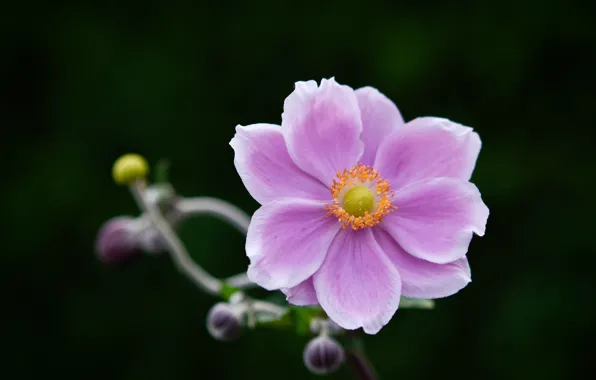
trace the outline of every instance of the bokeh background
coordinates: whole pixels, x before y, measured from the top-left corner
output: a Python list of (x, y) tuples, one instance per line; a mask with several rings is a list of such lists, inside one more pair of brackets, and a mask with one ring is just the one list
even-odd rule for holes
[[(260, 122), (279, 123), (284, 98), (292, 91), (294, 81), (332, 77), (353, 87), (375, 86), (395, 101), (407, 120), (424, 115), (442, 116), (476, 128), (484, 143), (473, 179), (491, 210), (486, 237), (474, 239), (469, 254), (474, 281), (456, 296), (439, 301), (435, 311), (402, 310), (378, 335), (366, 338), (367, 350), (383, 379), (435, 379), (442, 376), (464, 379), (585, 379), (594, 358), (594, 216), (595, 38), (592, 8), (561, 0), (443, 2), (439, 1), (239, 2), (198, 3), (190, 1), (147, 1), (57, 2), (32, 1), (7, 5), (1, 17), (0, 103), (2, 179), (2, 342), (0, 377), (7, 379), (35, 379), (54, 376), (66, 379), (307, 379), (313, 377), (303, 366), (301, 356), (306, 340), (288, 332), (252, 331), (231, 344), (214, 341), (204, 329), (205, 315), (215, 299), (201, 293), (176, 270), (167, 256), (150, 257), (123, 268), (105, 267), (94, 257), (94, 236), (104, 220), (120, 214), (139, 214), (128, 192), (111, 181), (111, 164), (121, 153), (139, 152), (154, 164), (164, 157), (171, 161), (170, 179), (179, 193), (186, 196), (210, 195), (228, 200), (251, 214), (259, 206), (245, 190), (233, 167), (233, 151), (228, 145), (236, 125)], [(218, 220), (200, 218), (183, 226), (181, 233), (195, 258), (216, 275), (231, 275), (246, 268), (242, 235)], [(328, 378), (351, 378), (346, 369)]]

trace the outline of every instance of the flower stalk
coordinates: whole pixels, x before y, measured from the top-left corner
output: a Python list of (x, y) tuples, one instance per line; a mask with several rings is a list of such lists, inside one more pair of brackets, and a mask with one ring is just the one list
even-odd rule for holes
[(188, 277), (201, 289), (207, 293), (218, 296), (222, 285), (222, 282), (211, 275), (195, 263), (192, 260), (187, 250), (168, 223), (161, 214), (155, 203), (147, 202), (143, 194), (146, 187), (146, 181), (139, 180), (133, 183), (129, 186), (131, 192), (138, 206), (149, 215), (154, 225), (157, 229), (168, 246), (173, 259), (179, 270)]
[[(158, 198), (152, 201), (145, 196), (147, 185), (143, 179), (132, 183), (129, 187), (132, 195), (140, 209), (146, 213), (168, 247), (173, 260), (179, 270), (202, 290), (207, 293), (216, 296), (222, 296), (227, 299), (242, 288), (254, 287), (253, 283), (249, 281), (245, 273), (232, 277), (227, 281), (220, 280), (211, 275), (195, 262), (191, 258), (186, 248), (161, 212), (158, 206)], [(230, 223), (242, 232), (246, 233), (250, 219), (245, 213), (236, 207), (216, 198), (200, 197), (179, 200), (175, 206), (184, 218), (201, 214), (208, 214), (216, 216)], [(286, 313), (287, 309), (268, 302), (252, 300), (244, 297), (245, 301), (249, 304), (251, 310), (257, 317), (261, 314), (270, 314), (278, 317)]]

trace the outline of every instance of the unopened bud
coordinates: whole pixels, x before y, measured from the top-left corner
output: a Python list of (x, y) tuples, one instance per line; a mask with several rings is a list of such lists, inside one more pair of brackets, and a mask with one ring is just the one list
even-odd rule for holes
[(131, 184), (146, 177), (149, 171), (149, 167), (145, 158), (137, 154), (126, 154), (117, 159), (113, 165), (112, 174), (114, 181), (118, 184)]
[(235, 339), (241, 334), (242, 326), (241, 317), (238, 312), (234, 307), (235, 306), (221, 302), (213, 306), (209, 312), (207, 318), (207, 329), (209, 332), (215, 339), (223, 341), (230, 341)]
[(335, 372), (343, 362), (345, 357), (344, 350), (340, 344), (332, 338), (323, 335), (315, 338), (308, 343), (303, 354), (303, 359), (306, 366), (313, 373), (321, 375)]
[(137, 255), (139, 251), (134, 224), (134, 218), (123, 216), (110, 219), (102, 226), (97, 236), (96, 243), (96, 252), (100, 260), (109, 264), (113, 264), (126, 261)]

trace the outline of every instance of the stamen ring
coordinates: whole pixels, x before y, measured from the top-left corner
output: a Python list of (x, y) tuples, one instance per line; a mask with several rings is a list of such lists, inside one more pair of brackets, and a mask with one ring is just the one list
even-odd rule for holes
[[(386, 180), (382, 179), (378, 172), (371, 167), (360, 163), (355, 165), (350, 169), (345, 169), (341, 172), (337, 172), (337, 179), (334, 179), (330, 189), (333, 199), (332, 203), (324, 206), (327, 211), (326, 217), (331, 216), (335, 216), (345, 229), (349, 226), (354, 230), (371, 227), (381, 222), (386, 215), (398, 209), (392, 205), (394, 191), (390, 189), (390, 183)], [(347, 192), (357, 186), (365, 186), (374, 194), (374, 203), (372, 207), (366, 207), (370, 210), (363, 213), (355, 212), (351, 207), (344, 207), (344, 198)], [(348, 212), (346, 208), (351, 209), (352, 213)]]

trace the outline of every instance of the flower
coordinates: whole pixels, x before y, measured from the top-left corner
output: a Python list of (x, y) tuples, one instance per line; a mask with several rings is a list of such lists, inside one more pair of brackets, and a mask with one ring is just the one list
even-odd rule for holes
[(328, 336), (322, 335), (313, 339), (308, 343), (303, 352), (303, 360), (306, 366), (312, 373), (321, 375), (335, 372), (343, 362), (345, 357), (344, 349), (342, 347), (338, 342)]
[(247, 235), (246, 251), (250, 261), (248, 276), (252, 281), (269, 290), (280, 289), (285, 293), (289, 302), (298, 305), (320, 305), (330, 318), (345, 329), (363, 328), (366, 333), (375, 334), (388, 322), (397, 310), (401, 296), (416, 298), (440, 298), (456, 293), (470, 282), (470, 270), (466, 255), (473, 233), (483, 236), (489, 212), (476, 186), (469, 182), (481, 145), (480, 138), (472, 129), (442, 118), (424, 117), (405, 123), (396, 106), (375, 88), (367, 87), (356, 90), (332, 80), (297, 82), (294, 91), (285, 100), (281, 126), (266, 124), (238, 126), (230, 143), (235, 152), (234, 164), (247, 190), (262, 205), (253, 216)]
[(96, 252), (99, 259), (106, 264), (114, 264), (124, 262), (136, 256), (140, 253), (140, 248), (138, 243), (135, 219), (125, 216), (121, 216), (110, 219), (101, 227), (96, 240)]

